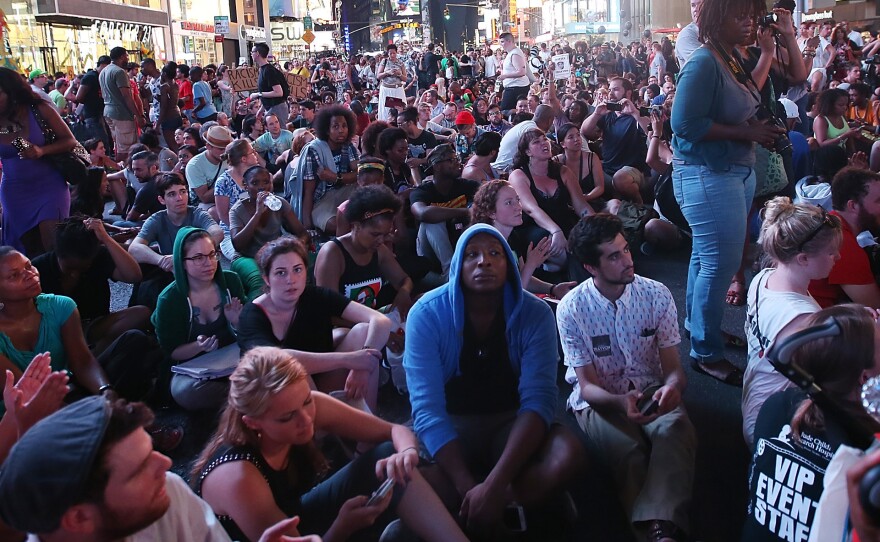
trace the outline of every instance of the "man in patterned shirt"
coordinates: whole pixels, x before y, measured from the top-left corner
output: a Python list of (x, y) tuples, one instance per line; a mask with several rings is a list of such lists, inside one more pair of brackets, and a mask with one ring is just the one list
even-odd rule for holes
[(638, 538), (653, 540), (683, 540), (688, 523), (687, 511), (692, 492), (696, 443), (695, 432), (681, 402), (687, 380), (680, 363), (678, 345), (680, 341), (676, 308), (669, 290), (661, 283), (636, 275), (620, 219), (606, 212), (583, 218), (572, 230), (569, 241), (570, 251), (593, 277), (580, 285), (563, 298), (557, 310), (557, 321), (567, 369), (566, 380), (574, 387), (567, 403), (598, 455), (606, 460)]

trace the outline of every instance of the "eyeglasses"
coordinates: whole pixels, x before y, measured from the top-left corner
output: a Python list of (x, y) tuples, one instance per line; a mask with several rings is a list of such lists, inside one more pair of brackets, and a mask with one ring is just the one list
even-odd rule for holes
[(797, 248), (798, 252), (803, 252), (804, 246), (813, 240), (826, 225), (830, 228), (834, 228), (834, 223), (831, 217), (826, 212), (823, 208), (822, 210), (822, 222), (799, 244)]
[(197, 264), (203, 264), (208, 261), (214, 261), (218, 260), (219, 256), (218, 251), (212, 251), (207, 254), (197, 254), (191, 257), (183, 257), (184, 260), (193, 262)]

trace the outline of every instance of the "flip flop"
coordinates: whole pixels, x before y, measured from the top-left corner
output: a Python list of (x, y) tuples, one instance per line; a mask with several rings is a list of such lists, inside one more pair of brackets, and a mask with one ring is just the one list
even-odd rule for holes
[(733, 279), (727, 292), (725, 302), (732, 306), (742, 306), (746, 304), (746, 294), (745, 283), (738, 279)]
[(725, 359), (707, 363), (701, 363), (692, 358), (691, 365), (692, 369), (698, 372), (713, 378), (725, 384), (737, 387), (743, 387), (743, 371)]

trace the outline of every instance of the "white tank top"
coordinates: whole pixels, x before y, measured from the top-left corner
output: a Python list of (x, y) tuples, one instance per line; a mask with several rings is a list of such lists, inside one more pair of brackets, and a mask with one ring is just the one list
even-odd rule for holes
[[(528, 70), (525, 56), (521, 49), (517, 47), (509, 51), (503, 62), (502, 73), (506, 74), (515, 72), (516, 70), (513, 65), (512, 58), (517, 54), (521, 59), (524, 65)], [(527, 87), (529, 84), (529, 80), (527, 76), (523, 75), (524, 76), (513, 78), (507, 78), (503, 80), (503, 88), (514, 87)]]

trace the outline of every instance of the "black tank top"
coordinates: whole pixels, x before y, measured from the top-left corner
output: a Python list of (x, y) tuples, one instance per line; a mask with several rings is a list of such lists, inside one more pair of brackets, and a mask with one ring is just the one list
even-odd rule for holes
[(382, 280), (378, 252), (374, 252), (373, 256), (368, 264), (364, 266), (357, 264), (339, 239), (333, 237), (332, 241), (342, 250), (345, 261), (345, 268), (339, 280), (338, 291), (344, 296), (351, 300), (371, 308), (376, 308), (376, 301), (382, 286)]
[(459, 372), (445, 384), (446, 405), (448, 413), (456, 415), (492, 414), (519, 409), (519, 380), (515, 373), (511, 364), (506, 336), (506, 322), (504, 317), (503, 308), (499, 308), (488, 334), (484, 340), (480, 340), (476, 337), (469, 319), (465, 323), (462, 348), (459, 360)]
[[(259, 471), (268, 484), (276, 504), (281, 511), (288, 517), (292, 517), (300, 512), (301, 506), (300, 493), (294, 488), (285, 471), (277, 471), (269, 467), (260, 452), (249, 446), (240, 446), (232, 447), (228, 446), (220, 449), (206, 466), (202, 469), (195, 487), (195, 491), (200, 497), (202, 484), (205, 478), (218, 466), (228, 462), (239, 461), (246, 461), (252, 463)], [(217, 514), (217, 518), (232, 540), (248, 541), (249, 540), (237, 525), (231, 516)]]
[[(586, 175), (584, 175), (583, 168), (583, 157), (581, 157), (578, 166), (578, 177), (580, 188), (584, 194), (589, 194), (595, 187), (595, 182), (593, 174), (593, 168), (592, 159), (593, 153), (590, 151), (582, 151), (582, 153), (586, 154), (588, 159), (588, 171)], [(562, 165), (567, 165), (567, 156), (563, 153)]]
[[(529, 168), (525, 166), (522, 170), (528, 178), (530, 185), (530, 190), (538, 205), (563, 231), (566, 237), (577, 222), (577, 216), (572, 207), (571, 197), (561, 177), (561, 170), (550, 172), (550, 177), (556, 181), (556, 190), (549, 196), (537, 188)], [(534, 224), (533, 218), (527, 218)]]

